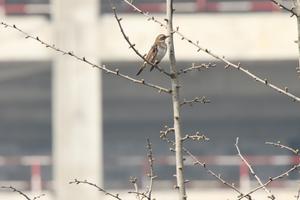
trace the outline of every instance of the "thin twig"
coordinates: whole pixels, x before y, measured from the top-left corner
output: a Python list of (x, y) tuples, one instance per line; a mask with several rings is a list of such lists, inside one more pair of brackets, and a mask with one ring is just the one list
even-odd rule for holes
[(45, 194), (41, 194), (41, 195), (36, 196), (32, 199), (35, 200), (42, 198), (43, 196), (47, 196)]
[(171, 75), (171, 74), (167, 72), (158, 66), (157, 64), (153, 63), (152, 63), (146, 59), (145, 58), (142, 54), (140, 54), (138, 50), (135, 48), (135, 44), (134, 44), (130, 41), (128, 36), (126, 34), (123, 27), (122, 26), (121, 22), (122, 18), (119, 18), (117, 14), (116, 9), (113, 5), (111, 8), (112, 8), (114, 15), (115, 18), (118, 23), (119, 28), (125, 40), (126, 40), (130, 47), (136, 54), (137, 55), (141, 58), (147, 63), (152, 66), (156, 68), (161, 72), (170, 77)]
[(148, 196), (143, 192), (129, 191), (128, 194), (134, 194), (138, 197), (136, 198), (140, 198), (141, 196), (141, 200), (146, 199), (148, 199)]
[(293, 16), (297, 16), (298, 17), (297, 13), (295, 12), (293, 8), (289, 8), (287, 7), (275, 0), (269, 0), (279, 7), (286, 11), (290, 12), (292, 14), (291, 17)]
[(196, 132), (196, 133), (192, 135), (188, 134), (185, 135), (182, 139), (182, 141), (187, 141), (185, 140), (191, 139), (193, 141), (209, 141), (210, 139), (203, 134), (200, 134), (200, 132)]
[(239, 139), (237, 136), (235, 146), (237, 150), (239, 156), (242, 160), (247, 166), (249, 169), (251, 173), (262, 187), (266, 192), (268, 194), (268, 198), (272, 199), (273, 200), (275, 199), (275, 197), (264, 185), (261, 180), (257, 175), (250, 164), (248, 162), (241, 153), (239, 148), (238, 145)]
[(71, 184), (85, 184), (95, 187), (97, 189), (101, 192), (108, 196), (110, 196), (116, 199), (121, 200), (122, 200), (119, 196), (119, 194), (113, 194), (105, 190), (99, 186), (94, 183), (92, 183), (86, 180), (82, 181), (75, 179), (73, 179), (75, 180), (68, 183)]
[(33, 197), (33, 199), (30, 198), (30, 197), (20, 190), (19, 190), (12, 186), (1, 186), (2, 189), (9, 189), (13, 191), (11, 192), (16, 192), (18, 193), (26, 199), (29, 200), (36, 200), (46, 195), (44, 194), (43, 194)]
[(180, 103), (180, 106), (187, 105), (191, 106), (195, 103), (203, 103), (201, 104), (211, 103), (209, 102), (211, 101), (204, 96), (200, 97), (195, 97), (194, 99), (190, 100), (185, 100), (184, 98), (183, 102)]
[(152, 196), (153, 184), (153, 182), (156, 177), (156, 175), (154, 173), (154, 161), (153, 154), (152, 145), (149, 139), (147, 139), (147, 143), (148, 155), (147, 154), (149, 166), (150, 169), (149, 174), (146, 175), (150, 178), (149, 188), (148, 186), (148, 191), (145, 193), (148, 194), (148, 200), (151, 200)]
[[(243, 196), (247, 198), (248, 200), (252, 200), (251, 199), (250, 193), (249, 195), (244, 195), (233, 183), (231, 184), (226, 181), (222, 178), (220, 174), (218, 174), (211, 170), (205, 162), (202, 162), (197, 159), (197, 157), (192, 154), (187, 148), (183, 147), (183, 151), (193, 159), (195, 167), (196, 166), (200, 166), (205, 169), (207, 173), (211, 175), (221, 182), (221, 183), (230, 188), (236, 192), (241, 196)], [(173, 130), (175, 129), (165, 126), (165, 130), (160, 131), (160, 137), (169, 144), (173, 146), (175, 145), (175, 142), (167, 137), (167, 135), (175, 131)]]
[[(300, 97), (297, 96), (291, 93), (286, 89), (285, 88), (283, 89), (273, 84), (268, 80), (263, 78), (261, 78), (248, 70), (239, 63), (235, 64), (226, 59), (225, 58), (224, 56), (220, 56), (211, 51), (206, 48), (204, 48), (199, 45), (199, 41), (194, 41), (190, 39), (183, 34), (179, 31), (179, 27), (177, 27), (177, 29), (172, 31), (181, 37), (181, 39), (189, 43), (195, 47), (197, 52), (203, 51), (204, 52), (216, 59), (223, 62), (226, 65), (225, 68), (232, 67), (244, 73), (249, 77), (258, 82), (276, 91), (293, 99), (293, 101), (300, 102)], [(167, 26), (163, 23), (158, 20), (153, 16), (152, 16), (148, 13), (141, 10), (135, 6), (130, 2), (127, 0), (122, 0), (126, 3), (139, 13), (147, 17), (148, 20), (156, 23), (165, 28), (167, 28)]]
[(192, 66), (184, 69), (179, 70), (178, 73), (179, 74), (184, 74), (188, 72), (196, 70), (197, 71), (201, 71), (203, 69), (208, 69), (212, 68), (216, 66), (216, 64), (209, 63), (207, 64), (203, 64), (197, 65), (194, 63), (192, 63)]
[(293, 154), (298, 155), (299, 153), (299, 149), (295, 149), (285, 145), (281, 144), (279, 140), (278, 142), (274, 143), (275, 142), (267, 142), (265, 143), (271, 145), (285, 149), (292, 152)]
[(248, 195), (250, 195), (259, 190), (266, 187), (267, 186), (272, 182), (285, 177), (290, 175), (288, 174), (300, 168), (300, 164), (296, 164), (298, 165), (294, 165), (294, 166), (283, 173), (279, 175), (274, 177), (270, 177), (269, 180), (262, 185), (259, 186), (251, 190), (251, 191), (244, 195), (242, 195), (237, 199), (240, 200), (244, 198)]
[[(251, 194), (261, 189), (266, 187), (272, 182), (287, 176), (292, 172), (300, 168), (300, 164), (295, 165), (283, 173), (277, 176), (271, 177), (270, 177), (268, 181), (261, 185), (244, 194), (233, 184), (231, 184), (225, 181), (221, 176), (222, 175), (217, 174), (208, 168), (207, 164), (204, 162), (199, 161), (196, 156), (193, 155), (189, 150), (184, 147), (183, 148), (184, 152), (188, 154), (193, 160), (194, 161), (194, 165), (197, 165), (202, 167), (210, 174), (218, 180), (223, 184), (228, 187), (239, 193), (238, 200), (245, 198), (249, 200), (252, 200)], [(174, 132), (174, 128), (169, 128), (165, 125), (165, 130), (160, 131), (160, 137), (165, 141), (171, 145), (173, 146), (174, 145), (174, 141), (173, 141), (167, 137), (168, 134)]]
[(130, 177), (129, 180), (129, 182), (133, 184), (135, 191), (133, 192), (129, 192), (132, 193), (136, 194), (136, 196), (137, 200), (141, 200), (140, 195), (143, 194), (139, 192), (138, 184), (137, 183), (137, 178), (135, 177)]
[(112, 70), (108, 69), (105, 65), (99, 65), (95, 64), (90, 61), (85, 57), (80, 57), (73, 52), (71, 51), (66, 51), (61, 49), (57, 47), (53, 44), (52, 45), (42, 40), (38, 37), (36, 37), (26, 32), (19, 28), (15, 25), (11, 25), (7, 23), (1, 21), (0, 25), (1, 25), (6, 28), (11, 28), (21, 33), (25, 36), (26, 39), (31, 39), (37, 42), (50, 49), (63, 54), (64, 55), (70, 56), (80, 61), (85, 63), (94, 68), (100, 69), (101, 70), (108, 74), (114, 75), (122, 78), (137, 84), (144, 85), (150, 88), (152, 88), (159, 91), (160, 92), (171, 94), (173, 92), (169, 89), (167, 89), (158, 85), (146, 82), (144, 79), (139, 80), (131, 77), (125, 74), (120, 73), (119, 69)]

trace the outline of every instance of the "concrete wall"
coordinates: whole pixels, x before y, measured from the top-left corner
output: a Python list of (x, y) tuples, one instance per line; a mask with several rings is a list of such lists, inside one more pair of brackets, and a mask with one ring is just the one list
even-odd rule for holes
[[(297, 33), (296, 20), (285, 13), (256, 13), (252, 14), (207, 14), (185, 15), (180, 14), (175, 16), (175, 27), (180, 25), (180, 30), (193, 40), (199, 40), (201, 45), (229, 58), (234, 59), (295, 59), (297, 56), (297, 46), (295, 42)], [(53, 52), (30, 40), (25, 40), (21, 33), (0, 28), (0, 60), (38, 60), (51, 59)], [(111, 15), (103, 15), (103, 17), (99, 22), (99, 27), (103, 26), (101, 35), (101, 42), (97, 44), (102, 58), (107, 61), (120, 60), (134, 61), (138, 58), (132, 51), (128, 51), (128, 45), (122, 37), (115, 20)], [(135, 42), (141, 53), (146, 53), (151, 45), (156, 34), (165, 30), (153, 22), (148, 22), (144, 16), (138, 15), (122, 15), (124, 28), (131, 40)], [(38, 17), (10, 17), (3, 20), (14, 24), (28, 32), (38, 36), (45, 41), (53, 42), (53, 38), (51, 21)], [(175, 36), (177, 60), (188, 60), (209, 59), (204, 53), (200, 54), (196, 53), (195, 49)], [(156, 16), (163, 20), (163, 15)]]

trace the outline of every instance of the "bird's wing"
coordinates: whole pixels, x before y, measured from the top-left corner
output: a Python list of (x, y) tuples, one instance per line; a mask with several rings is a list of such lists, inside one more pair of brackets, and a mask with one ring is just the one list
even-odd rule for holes
[(149, 51), (146, 58), (150, 63), (155, 64), (155, 60), (158, 50), (157, 46), (158, 45), (154, 44)]
[[(145, 58), (145, 60), (146, 60), (151, 63), (154, 64), (155, 64), (156, 61), (155, 60), (156, 56), (158, 51), (157, 46), (158, 45), (154, 44), (149, 51)], [(147, 63), (146, 61), (145, 61), (136, 75), (138, 76), (144, 69), (146, 67)], [(154, 67), (155, 66), (151, 66), (150, 72), (151, 71), (152, 71)]]
[(150, 62), (153, 64), (150, 69), (151, 72), (154, 68), (156, 63), (156, 60), (158, 51), (158, 47), (155, 43), (151, 48), (149, 52), (150, 53), (151, 51), (151, 53), (148, 60)]

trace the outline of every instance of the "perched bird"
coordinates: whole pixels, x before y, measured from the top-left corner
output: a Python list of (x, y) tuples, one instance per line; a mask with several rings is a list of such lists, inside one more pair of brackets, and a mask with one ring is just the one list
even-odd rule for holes
[[(169, 36), (167, 36), (163, 34), (159, 34), (156, 38), (154, 43), (145, 58), (148, 62), (149, 62), (153, 64), (153, 66), (151, 66), (150, 71), (152, 71), (156, 65), (160, 62), (165, 55), (167, 50), (167, 45), (165, 41)], [(144, 69), (147, 65), (148, 63), (145, 61), (136, 75), (138, 76)]]

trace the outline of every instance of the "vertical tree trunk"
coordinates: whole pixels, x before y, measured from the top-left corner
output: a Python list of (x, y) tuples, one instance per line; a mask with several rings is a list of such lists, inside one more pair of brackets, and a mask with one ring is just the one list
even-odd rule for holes
[(177, 183), (176, 188), (179, 190), (178, 197), (179, 200), (185, 200), (187, 199), (186, 195), (184, 177), (184, 169), (182, 149), (182, 140), (180, 116), (180, 97), (179, 93), (180, 89), (179, 81), (177, 73), (174, 47), (173, 38), (173, 27), (172, 23), (173, 13), (173, 0), (167, 0), (167, 13), (168, 25), (169, 45), (169, 50), (170, 70), (172, 75), (171, 79), (172, 89), (173, 114), (175, 137), (176, 169), (176, 175)]

